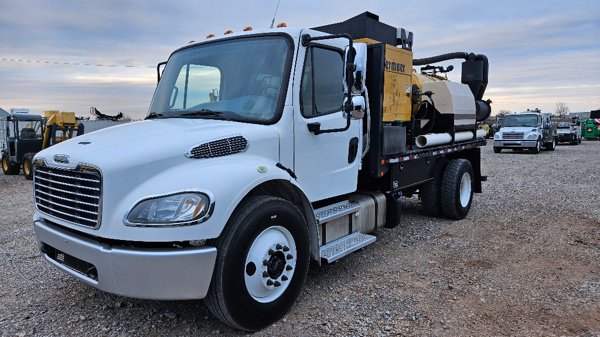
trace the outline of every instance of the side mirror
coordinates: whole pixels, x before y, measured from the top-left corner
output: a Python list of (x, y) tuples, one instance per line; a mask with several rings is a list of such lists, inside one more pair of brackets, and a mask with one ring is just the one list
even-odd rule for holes
[[(352, 71), (352, 77), (350, 82), (353, 84), (351, 89), (353, 94), (359, 94), (363, 92), (365, 88), (365, 83), (367, 63), (367, 45), (364, 43), (353, 43), (352, 47), (354, 51), (350, 51), (348, 47), (346, 48), (345, 57), (345, 62), (346, 64), (344, 77), (348, 83), (349, 72)], [(346, 93), (349, 91), (346, 83), (344, 88)]]

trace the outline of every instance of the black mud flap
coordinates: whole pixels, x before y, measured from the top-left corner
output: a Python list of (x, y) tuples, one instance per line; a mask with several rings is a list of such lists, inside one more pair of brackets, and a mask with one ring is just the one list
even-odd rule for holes
[(401, 192), (394, 193), (385, 193), (386, 199), (386, 207), (387, 205), (386, 224), (383, 226), (387, 228), (392, 228), (396, 227), (400, 224), (401, 216)]

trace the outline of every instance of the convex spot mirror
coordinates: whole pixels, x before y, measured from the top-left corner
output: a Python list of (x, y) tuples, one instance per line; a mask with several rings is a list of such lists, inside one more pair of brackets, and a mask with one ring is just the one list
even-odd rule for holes
[(364, 117), (365, 113), (365, 100), (363, 96), (354, 96), (353, 95), (352, 100), (353, 109), (351, 113), (351, 117), (355, 119), (361, 119)]

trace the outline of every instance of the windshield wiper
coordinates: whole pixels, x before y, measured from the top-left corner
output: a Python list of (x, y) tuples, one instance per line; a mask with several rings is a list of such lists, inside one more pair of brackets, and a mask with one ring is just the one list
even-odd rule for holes
[(229, 113), (227, 112), (219, 111), (215, 111), (208, 109), (202, 109), (200, 110), (194, 111), (190, 111), (182, 113), (178, 116), (185, 117), (216, 117), (219, 119), (230, 121), (231, 119), (225, 116), (224, 113)]
[(146, 116), (145, 120), (157, 118), (162, 118), (163, 116), (164, 115), (159, 113), (153, 112), (152, 112)]
[(215, 111), (207, 109), (202, 109), (197, 111), (192, 111), (181, 113), (180, 116), (220, 116), (224, 113), (220, 111)]

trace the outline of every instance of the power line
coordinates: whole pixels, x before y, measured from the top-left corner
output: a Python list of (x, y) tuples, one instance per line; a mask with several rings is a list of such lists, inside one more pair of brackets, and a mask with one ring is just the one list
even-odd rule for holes
[(137, 68), (141, 67), (148, 68), (155, 68), (155, 66), (146, 66), (124, 65), (117, 65), (111, 64), (113, 65), (98, 64), (86, 63), (70, 62), (48, 61), (32, 60), (16, 59), (12, 59), (2, 58), (0, 61), (16, 62), (31, 63), (45, 64), (58, 65), (70, 65), (85, 66), (108, 67), (116, 67)]

